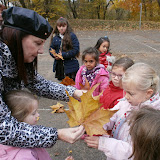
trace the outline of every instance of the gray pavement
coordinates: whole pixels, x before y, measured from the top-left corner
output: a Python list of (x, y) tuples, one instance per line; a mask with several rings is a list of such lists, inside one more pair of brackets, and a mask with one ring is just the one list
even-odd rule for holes
[[(144, 62), (149, 64), (153, 66), (159, 75), (160, 73), (160, 31), (151, 30), (149, 31), (133, 31), (127, 32), (105, 31), (79, 31), (75, 32), (80, 42), (80, 48), (82, 53), (85, 48), (95, 45), (98, 39), (102, 36), (109, 36), (111, 43), (111, 51), (117, 58), (125, 54), (131, 58), (135, 60), (135, 62)], [(80, 140), (73, 144), (69, 144), (65, 142), (58, 141), (52, 148), (47, 149), (53, 160), (64, 160), (67, 156), (71, 155), (77, 160), (105, 160), (106, 156), (102, 152), (95, 149), (90, 148), (81, 140)], [(69, 127), (67, 123), (68, 118), (65, 113), (56, 113), (52, 114), (49, 106), (53, 105), (57, 103), (57, 101), (43, 98), (40, 98), (40, 108), (39, 106), (40, 119), (39, 123), (46, 126), (60, 128), (64, 128)], [(49, 47), (50, 39), (48, 39), (45, 44), (45, 54), (39, 55), (38, 62), (38, 72), (46, 78), (46, 79), (58, 82), (60, 82), (54, 78), (54, 74), (52, 71), (53, 60), (50, 56), (48, 52)], [(65, 108), (69, 108), (68, 107), (66, 102), (59, 102), (64, 104)], [(79, 60), (80, 64), (82, 64), (80, 58)]]

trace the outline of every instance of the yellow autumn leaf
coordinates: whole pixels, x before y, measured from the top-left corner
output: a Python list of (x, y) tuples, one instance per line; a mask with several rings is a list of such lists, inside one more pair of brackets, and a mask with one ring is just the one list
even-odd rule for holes
[(39, 121), (40, 117), (37, 117), (37, 121)]
[(53, 56), (56, 57), (56, 56), (63, 60), (64, 60), (62, 56), (62, 55), (56, 53), (54, 49), (51, 48), (50, 51)]
[(98, 97), (95, 98), (95, 100), (92, 96), (93, 92), (99, 84), (97, 84), (90, 90), (89, 90), (81, 96), (81, 102), (80, 102), (72, 97), (69, 96), (69, 100), (68, 104), (69, 106), (69, 110), (65, 110), (65, 112), (69, 118), (68, 123), (70, 126), (71, 127), (77, 126), (79, 125), (83, 125), (88, 135), (99, 135), (106, 134), (106, 132), (107, 131), (103, 130), (103, 125), (108, 122), (109, 122), (109, 120), (116, 111), (115, 111), (100, 109), (101, 104), (100, 103)]
[(63, 113), (64, 111), (64, 105), (58, 102), (57, 103), (56, 105), (49, 106), (51, 107), (53, 111), (50, 113), (55, 113), (55, 112), (59, 113)]

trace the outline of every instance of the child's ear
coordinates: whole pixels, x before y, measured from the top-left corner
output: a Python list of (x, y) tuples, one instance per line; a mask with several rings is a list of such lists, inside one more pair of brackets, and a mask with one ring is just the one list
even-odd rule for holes
[(153, 92), (154, 94), (153, 90), (154, 89), (148, 89), (146, 95), (147, 97), (145, 98), (149, 99), (151, 96), (152, 98)]

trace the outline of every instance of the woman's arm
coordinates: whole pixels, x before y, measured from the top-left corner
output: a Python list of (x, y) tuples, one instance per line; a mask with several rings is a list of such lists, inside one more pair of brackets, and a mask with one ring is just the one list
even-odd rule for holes
[(52, 99), (56, 100), (67, 101), (69, 100), (69, 96), (68, 98), (66, 91), (68, 92), (70, 96), (73, 96), (76, 89), (75, 87), (70, 86), (66, 86), (62, 84), (59, 84), (55, 82), (48, 80), (47, 80), (42, 76), (37, 73), (34, 79), (34, 81), (29, 83), (26, 87), (33, 92), (39, 96), (43, 96), (43, 97)]

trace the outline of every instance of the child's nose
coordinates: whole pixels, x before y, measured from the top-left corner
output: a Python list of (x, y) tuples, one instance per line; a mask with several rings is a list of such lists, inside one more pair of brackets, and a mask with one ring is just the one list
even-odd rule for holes
[(38, 54), (43, 54), (44, 52), (44, 44), (40, 49), (39, 47)]

